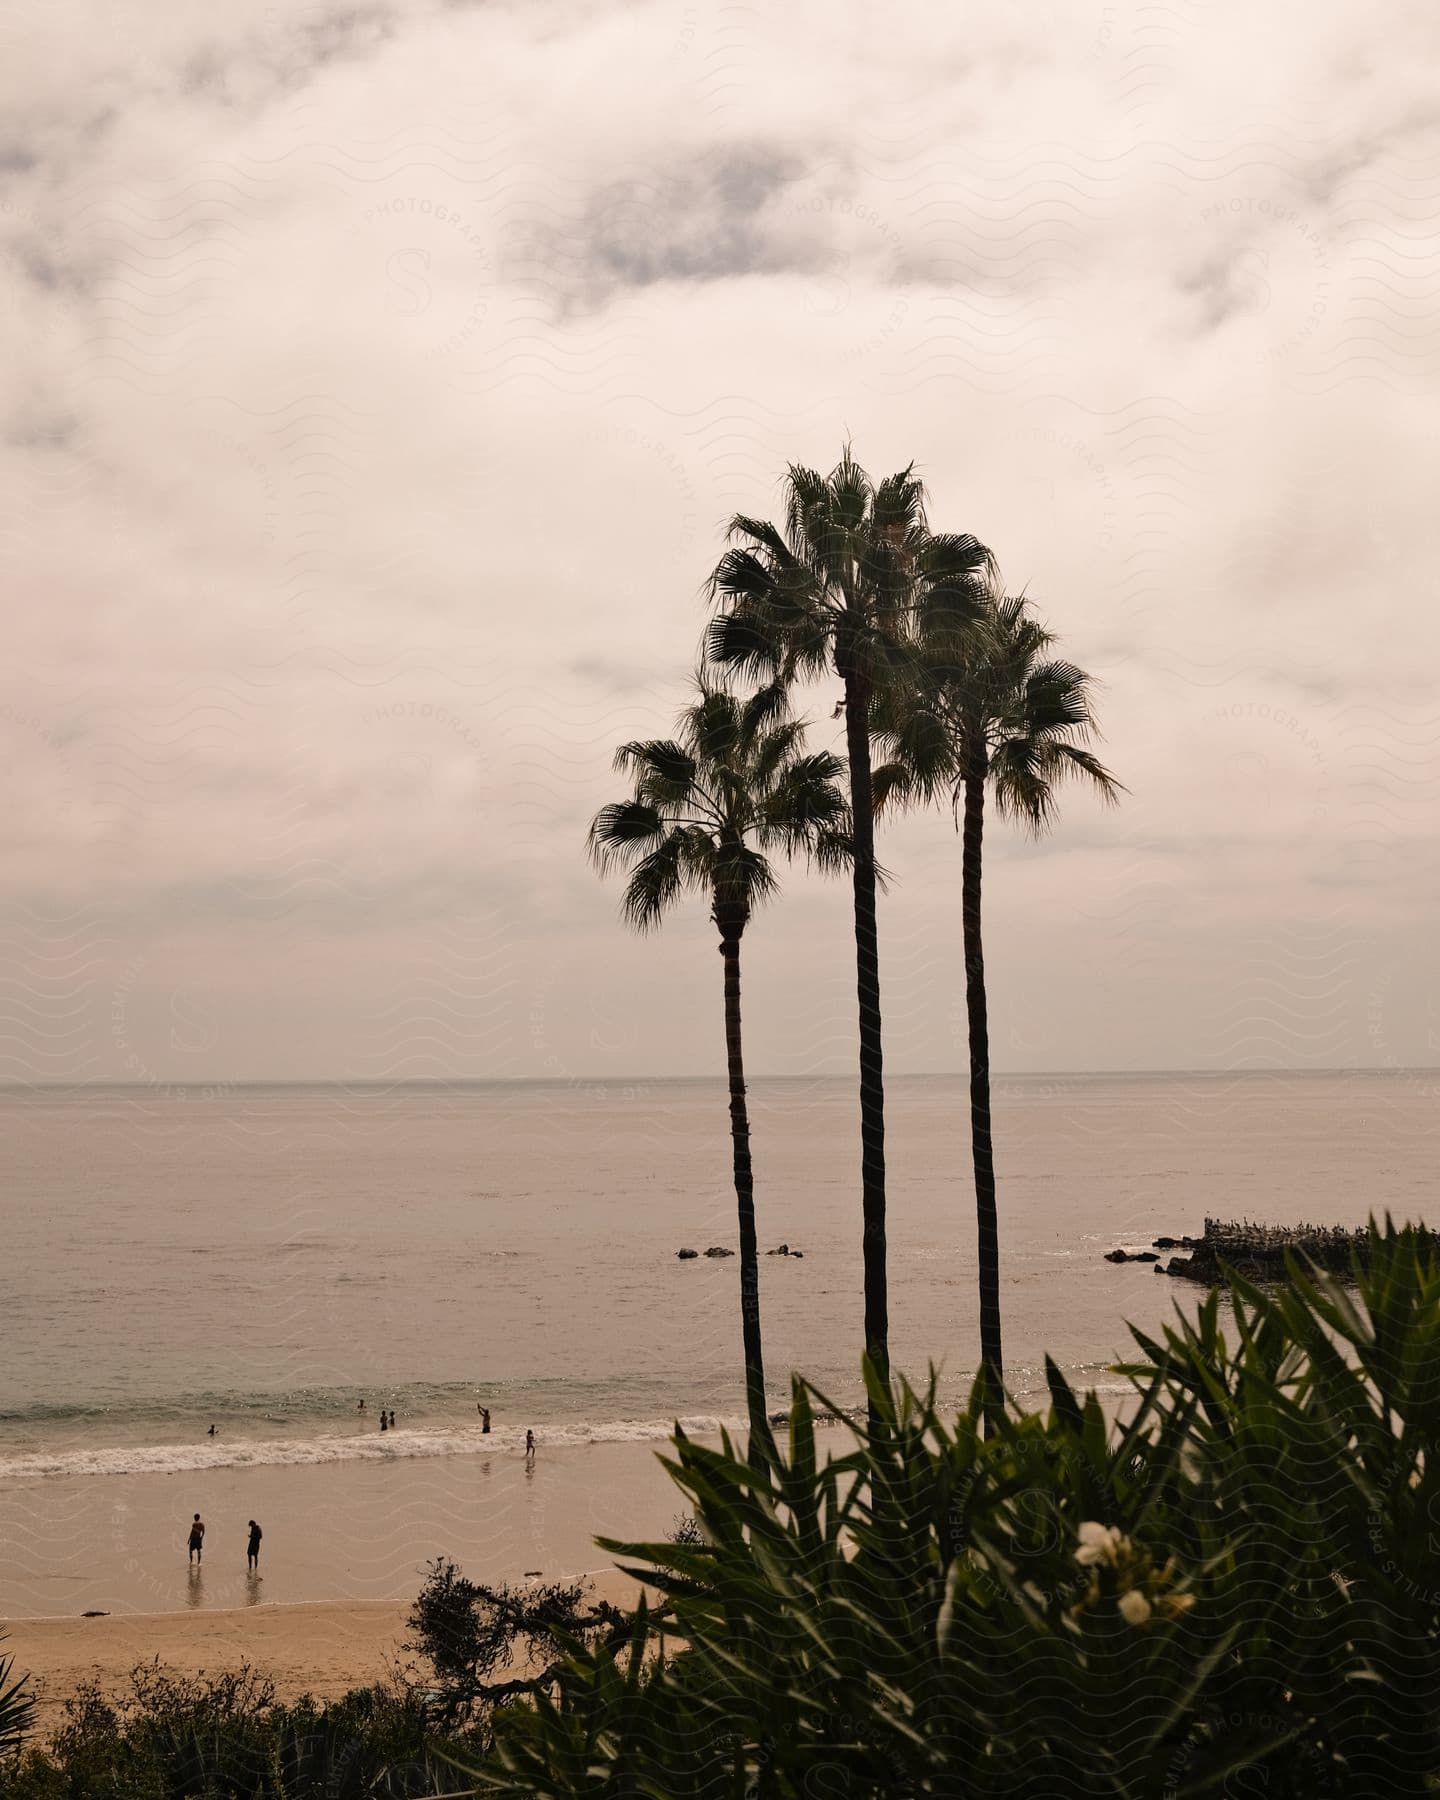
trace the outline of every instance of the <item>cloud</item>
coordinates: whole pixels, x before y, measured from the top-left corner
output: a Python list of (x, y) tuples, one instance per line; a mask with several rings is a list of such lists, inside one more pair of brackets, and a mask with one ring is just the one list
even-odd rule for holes
[[(1435, 28), (1423, 8), (1399, 8), (1379, 39), (1350, 8), (1173, 16), (1131, 7), (1052, 8), (1044, 28), (1004, 7), (910, 9), (877, 32), (864, 10), (577, 5), (277, 9), (249, 0), (218, 15), (138, 4), (95, 31), (58, 9), (0, 70), (12, 135), (0, 221), (0, 477), (9, 502), (0, 551), (14, 604), (0, 712), (8, 768), (6, 992), (93, 1008), (57, 1061), (35, 1037), (11, 1076), (123, 1071), (104, 998), (119, 979), (206, 1028), (146, 1049), (159, 1073), (326, 1075), (376, 1069), (364, 995), (455, 975), (455, 1075), (716, 1068), (704, 909), (645, 946), (628, 941), (581, 853), (586, 819), (613, 792), (612, 745), (670, 723), (706, 616), (700, 589), (733, 511), (770, 511), (786, 460), (828, 465), (848, 437), (874, 470), (919, 460), (939, 523), (979, 533), (1102, 685), (1107, 757), (1132, 793), (1114, 816), (1069, 800), (1054, 838), (1033, 847), (994, 830), (988, 906), (997, 1018), (1011, 1066), (1171, 1066), (1233, 1054), (1219, 1020), (1244, 983), (1225, 952), (1343, 914), (1351, 1035), (1317, 1034), (1330, 1058), (1374, 1059), (1360, 1001), (1399, 941), (1416, 944), (1437, 782), (1429, 449), (1437, 368), (1433, 131), (1418, 80)], [(887, 842), (886, 967), (898, 1068), (956, 1067), (956, 843), (943, 817), (910, 821)], [(797, 876), (757, 930), (755, 1066), (785, 1071), (847, 1067), (852, 1029), (844, 894)], [(809, 696), (816, 742), (838, 747), (832, 683)], [(1422, 1003), (1386, 1053), (1426, 1061)], [(496, 1012), (468, 971), (495, 958), (509, 996)]]

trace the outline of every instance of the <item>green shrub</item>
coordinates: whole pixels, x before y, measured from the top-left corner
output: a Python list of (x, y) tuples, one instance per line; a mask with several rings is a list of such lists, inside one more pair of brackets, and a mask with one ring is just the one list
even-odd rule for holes
[(405, 1647), (421, 1659), (421, 1667), (409, 1672), (409, 1692), (430, 1723), (445, 1732), (485, 1718), (496, 1704), (558, 1680), (565, 1652), (572, 1647), (622, 1641), (628, 1626), (622, 1610), (595, 1597), (590, 1584), (580, 1581), (493, 1587), (467, 1579), (450, 1559), (440, 1557), (430, 1564), (408, 1621), (413, 1637)]
[(0, 1657), (0, 1758), (19, 1749), (32, 1729), (36, 1702), (30, 1687), (30, 1676), (23, 1674), (16, 1677), (13, 1672), (13, 1657)]
[[(212, 1676), (182, 1677), (154, 1663), (133, 1670), (127, 1691), (110, 1697), (93, 1684), (82, 1687), (66, 1704), (65, 1719), (48, 1750), (32, 1749), (0, 1768), (0, 1795), (6, 1800), (354, 1800), (377, 1795), (390, 1800), (442, 1793), (455, 1786), (443, 1752), (453, 1756), (462, 1745), (440, 1746), (431, 1740), (423, 1716), (403, 1698), (377, 1690), (359, 1690), (328, 1706), (307, 1698), (289, 1706), (276, 1702), (271, 1684), (248, 1668)], [(473, 1755), (484, 1746), (478, 1741), (463, 1746)]]
[(841, 1454), (822, 1454), (813, 1423), (819, 1395), (796, 1381), (787, 1449), (753, 1459), (728, 1442), (717, 1452), (677, 1436), (672, 1473), (703, 1531), (697, 1542), (614, 1546), (670, 1603), (663, 1633), (642, 1607), (623, 1642), (576, 1647), (547, 1692), (496, 1713), (494, 1748), (476, 1777), (487, 1794), (828, 1797), (958, 1795), (1026, 1800), (1105, 1796), (1128, 1800), (1242, 1791), (1298, 1800), (1426, 1794), (1440, 1762), (1437, 1612), (1440, 1608), (1440, 1270), (1428, 1238), (1377, 1230), (1351, 1292), (1331, 1277), (1300, 1275), (1273, 1294), (1239, 1283), (1154, 1339), (1137, 1332), (1136, 1402), (1125, 1423), (1109, 1427), (1094, 1396), (1080, 1399), (1051, 1365), (1048, 1416), (1010, 1415), (986, 1437), (977, 1396), (953, 1424), (939, 1416), (932, 1393), (878, 1390), (880, 1429), (853, 1428)]

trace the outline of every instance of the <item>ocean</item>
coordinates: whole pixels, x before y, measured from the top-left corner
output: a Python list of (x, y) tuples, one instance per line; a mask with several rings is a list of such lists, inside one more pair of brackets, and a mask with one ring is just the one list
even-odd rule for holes
[[(497, 1449), (535, 1429), (545, 1444), (662, 1440), (677, 1419), (700, 1431), (742, 1417), (737, 1258), (677, 1261), (678, 1248), (736, 1244), (725, 1093), (718, 1081), (654, 1080), (389, 1087), (267, 1086), (10, 1090), (0, 1093), (7, 1185), (1, 1288), (0, 1481), (456, 1455), (481, 1449), (477, 1402), (491, 1407)], [(1108, 1366), (1130, 1348), (1126, 1320), (1151, 1330), (1194, 1296), (1145, 1265), (1107, 1265), (1107, 1248), (1200, 1229), (1205, 1215), (1354, 1224), (1373, 1211), (1432, 1221), (1440, 1074), (1403, 1072), (1006, 1076), (994, 1084), (1007, 1376), (1018, 1396), (1039, 1396), (1047, 1351), (1075, 1381), (1115, 1396), (1127, 1385)], [(750, 1094), (761, 1245), (804, 1252), (762, 1259), (762, 1321), (772, 1407), (785, 1406), (789, 1370), (802, 1370), (842, 1407), (860, 1400), (861, 1298), (858, 1120), (850, 1080), (757, 1080)], [(887, 1085), (892, 1360), (918, 1382), (934, 1363), (947, 1398), (963, 1396), (977, 1364), (974, 1221), (964, 1080), (892, 1076)], [(397, 1432), (378, 1433), (380, 1409), (396, 1411)]]

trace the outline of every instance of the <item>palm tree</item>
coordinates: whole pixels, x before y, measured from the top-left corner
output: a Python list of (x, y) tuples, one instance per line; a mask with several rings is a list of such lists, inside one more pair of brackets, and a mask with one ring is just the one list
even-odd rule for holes
[(1039, 836), (1054, 822), (1057, 788), (1065, 779), (1081, 779), (1111, 805), (1124, 790), (1084, 744), (1096, 734), (1092, 678), (1071, 663), (1050, 657), (1054, 636), (1033, 617), (1023, 596), (993, 600), (990, 630), (972, 635), (969, 653), (956, 654), (954, 638), (922, 644), (916, 681), (889, 689), (882, 727), (893, 757), (874, 771), (876, 807), (950, 795), (962, 831), (962, 920), (968, 1022), (972, 1149), (977, 1210), (981, 1356), (988, 1419), (1003, 1406), (1003, 1360), (999, 1282), (998, 1226), (992, 1140), (988, 1016), (981, 914), (985, 794), (991, 787), (999, 814)]
[(876, 1376), (884, 1383), (889, 1377), (883, 1069), (871, 769), (871, 712), (877, 691), (911, 658), (918, 631), (958, 650), (983, 613), (990, 554), (971, 536), (932, 536), (925, 520), (925, 490), (912, 465), (874, 484), (847, 449), (830, 475), (790, 464), (783, 483), (784, 525), (737, 514), (728, 530), (733, 543), (713, 572), (709, 588), (720, 609), (706, 640), (711, 660), (782, 684), (834, 672), (843, 684), (854, 853), (853, 878), (860, 1059), (865, 1345)]
[(840, 868), (850, 859), (850, 840), (838, 760), (829, 754), (804, 751), (804, 724), (785, 716), (785, 695), (772, 684), (744, 701), (707, 683), (698, 677), (698, 697), (680, 713), (677, 739), (626, 743), (615, 754), (616, 769), (633, 776), (633, 797), (601, 808), (589, 831), (590, 854), (602, 873), (617, 867), (630, 871), (622, 902), (623, 917), (639, 931), (652, 930), (686, 893), (708, 894), (724, 966), (724, 1007), (734, 1179), (739, 1225), (742, 1327), (751, 1446), (758, 1445), (767, 1429), (752, 1162), (742, 1047), (739, 945), (755, 908), (776, 893), (779, 884), (767, 851), (806, 856), (824, 869)]

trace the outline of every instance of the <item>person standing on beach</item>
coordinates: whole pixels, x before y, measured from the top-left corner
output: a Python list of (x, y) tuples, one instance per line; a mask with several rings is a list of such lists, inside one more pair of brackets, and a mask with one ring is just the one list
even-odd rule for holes
[(479, 1409), (482, 1423), (481, 1427), (482, 1431), (482, 1435), (491, 1433), (491, 1421), (490, 1410), (482, 1405)]
[(533, 1460), (536, 1450), (536, 1442), (533, 1429), (527, 1428), (525, 1450), (526, 1460)]
[(261, 1529), (255, 1520), (251, 1518), (248, 1522), (249, 1535), (247, 1555), (247, 1568), (251, 1573), (258, 1572), (258, 1561), (259, 1549), (263, 1534)]
[(205, 1526), (198, 1511), (193, 1518), (188, 1541), (189, 1560), (197, 1564), (201, 1561)]
[(382, 1409), (380, 1417), (380, 1432), (385, 1432), (388, 1428), (386, 1411)]

